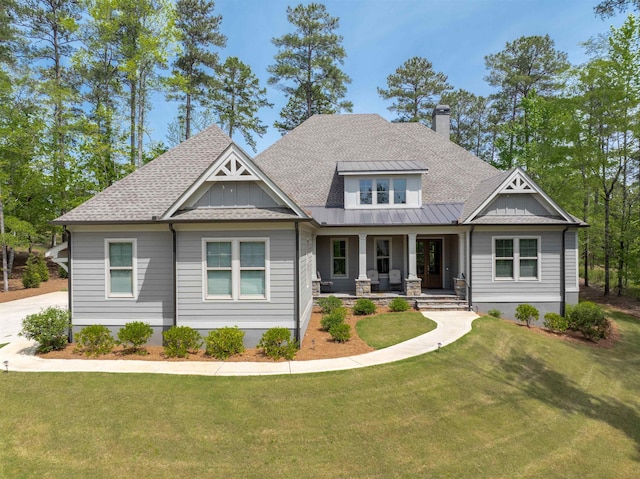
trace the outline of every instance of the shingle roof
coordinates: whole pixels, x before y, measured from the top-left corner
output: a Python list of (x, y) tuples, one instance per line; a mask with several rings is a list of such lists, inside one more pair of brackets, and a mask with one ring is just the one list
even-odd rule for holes
[(498, 216), (483, 216), (475, 219), (470, 223), (475, 224), (482, 224), (486, 225), (493, 224), (497, 225), (504, 224), (534, 225), (547, 224), (565, 224), (568, 222), (561, 217), (557, 216), (525, 215), (500, 215)]
[(221, 154), (228, 148), (232, 141), (225, 133), (216, 126), (211, 126), (132, 173), (81, 205), (55, 220), (55, 224), (67, 224), (87, 222), (128, 222), (151, 221), (153, 216), (161, 217), (175, 202)]
[(323, 226), (346, 226), (369, 225), (439, 225), (456, 223), (462, 210), (463, 203), (442, 203), (426, 205), (421, 208), (375, 209), (368, 210), (319, 207), (317, 206), (308, 208), (314, 219)]
[(480, 205), (492, 195), (501, 183), (505, 181), (507, 177), (511, 174), (513, 170), (509, 170), (498, 174), (479, 183), (472, 192), (465, 204), (460, 220), (462, 222), (466, 220)]
[(288, 208), (283, 207), (261, 208), (247, 207), (249, 208), (201, 208), (179, 211), (172, 218), (175, 222), (223, 220), (234, 221), (258, 220), (262, 221), (269, 220), (290, 220), (298, 218), (297, 214)]
[(271, 177), (275, 179), (283, 190), (300, 204), (306, 207), (315, 206), (338, 207), (343, 206), (343, 180), (337, 175), (336, 166), (337, 162), (364, 162), (407, 161), (428, 169), (423, 175), (423, 204), (448, 202), (463, 203), (479, 182), (498, 173), (496, 169), (423, 125), (415, 123), (391, 123), (376, 114), (351, 114), (347, 115), (315, 115), (289, 133), (254, 159), (257, 165)]

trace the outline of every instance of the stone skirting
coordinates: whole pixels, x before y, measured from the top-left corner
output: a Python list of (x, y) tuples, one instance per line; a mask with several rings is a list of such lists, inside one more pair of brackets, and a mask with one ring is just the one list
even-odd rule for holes
[(422, 292), (421, 287), (422, 280), (420, 278), (412, 279), (404, 279), (405, 287), (405, 296), (420, 296)]
[(371, 294), (371, 280), (368, 278), (364, 279), (355, 279), (356, 289), (356, 296), (359, 297), (366, 296)]
[(320, 296), (321, 292), (321, 280), (317, 279), (313, 279), (315, 280), (312, 280), (312, 297), (316, 297)]

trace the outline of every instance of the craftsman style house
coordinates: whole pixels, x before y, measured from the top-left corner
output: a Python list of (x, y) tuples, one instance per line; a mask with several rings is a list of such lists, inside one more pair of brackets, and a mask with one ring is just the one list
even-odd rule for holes
[(287, 327), (301, 338), (310, 319), (314, 296), (327, 293), (380, 298), (393, 291), (414, 301), (436, 291), (451, 295), (455, 287), (468, 308), (484, 311), (495, 307), (511, 317), (518, 303), (532, 303), (542, 311), (562, 312), (566, 303), (578, 302), (577, 231), (582, 224), (552, 201), (522, 169), (500, 172), (449, 140), (449, 107), (439, 106), (434, 112), (434, 130), (417, 123), (391, 123), (376, 115), (315, 115), (253, 159), (215, 125), (179, 145), (55, 221), (69, 230), (70, 301), (74, 331), (96, 322), (115, 329), (135, 319), (149, 322), (156, 332), (154, 340), (160, 342), (160, 333), (173, 325), (188, 325), (203, 332), (231, 324), (246, 330), (246, 345), (254, 345), (265, 330), (277, 326)]

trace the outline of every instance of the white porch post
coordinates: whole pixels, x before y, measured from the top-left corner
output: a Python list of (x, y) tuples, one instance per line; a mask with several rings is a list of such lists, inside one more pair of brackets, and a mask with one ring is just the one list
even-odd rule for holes
[(418, 279), (417, 274), (417, 268), (416, 243), (417, 233), (408, 233), (408, 249), (409, 255), (408, 278), (409, 280), (413, 280)]
[(464, 275), (466, 276), (465, 271), (466, 271), (465, 250), (466, 249), (465, 240), (466, 233), (458, 233), (458, 272), (457, 277), (460, 278)]
[(358, 280), (367, 280), (367, 272), (366, 270), (367, 266), (366, 245), (367, 233), (361, 233), (357, 236), (359, 236), (359, 273)]
[(314, 280), (318, 280), (317, 273), (317, 235), (313, 233), (312, 238), (312, 266), (311, 264), (312, 270), (312, 279)]

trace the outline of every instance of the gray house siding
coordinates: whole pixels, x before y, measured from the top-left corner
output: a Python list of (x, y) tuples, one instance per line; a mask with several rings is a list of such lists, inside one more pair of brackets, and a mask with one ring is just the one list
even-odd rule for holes
[(217, 182), (206, 191), (194, 205), (196, 207), (239, 207), (244, 206), (267, 207), (274, 207), (279, 206), (256, 182), (242, 181), (234, 182)]
[[(502, 311), (504, 317), (513, 318), (515, 314), (515, 309), (519, 304), (528, 303), (538, 308), (542, 319), (546, 312), (560, 313), (561, 297), (561, 267), (562, 229), (552, 231), (477, 231), (473, 233), (472, 262), (472, 297), (474, 306), (482, 313), (494, 308)], [(494, 280), (493, 237), (538, 237), (540, 242), (540, 254), (538, 262), (539, 272), (539, 280)], [(566, 277), (567, 293), (565, 297), (568, 303), (577, 302), (575, 254), (575, 238), (570, 237), (572, 233), (567, 233), (566, 252)], [(569, 291), (570, 284), (575, 293)]]
[[(173, 291), (172, 238), (170, 231), (72, 232), (72, 292), (73, 331), (76, 332), (84, 326), (95, 324), (103, 324), (109, 327), (115, 332), (127, 322), (136, 321), (148, 322), (154, 329), (153, 342), (159, 343), (161, 339), (161, 331), (171, 325), (173, 320)], [(136, 238), (137, 290), (137, 298), (107, 298), (106, 288), (105, 255), (105, 239)]]
[(542, 216), (549, 215), (549, 211), (531, 194), (512, 194), (504, 195), (497, 195), (499, 196), (478, 216), (530, 216), (535, 215)]
[[(177, 231), (177, 324), (189, 326), (206, 335), (208, 331), (231, 325), (236, 325), (245, 331), (245, 344), (249, 347), (254, 346), (266, 330), (275, 327), (285, 327), (294, 332), (295, 327), (294, 312), (294, 285), (295, 233), (292, 226), (290, 230), (245, 231)], [(204, 300), (203, 261), (202, 238), (222, 239), (227, 238), (235, 239), (268, 238), (270, 262), (269, 279), (270, 283), (268, 300)]]

